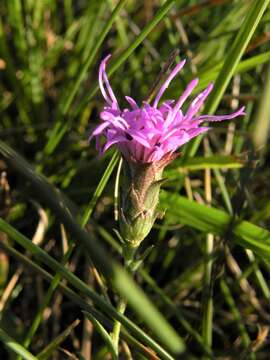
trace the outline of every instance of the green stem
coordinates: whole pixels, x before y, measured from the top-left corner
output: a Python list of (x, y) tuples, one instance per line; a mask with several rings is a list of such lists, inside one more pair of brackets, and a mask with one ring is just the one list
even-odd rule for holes
[[(207, 258), (205, 266), (205, 275), (204, 279), (205, 285), (205, 292), (203, 302), (203, 308), (202, 331), (202, 336), (204, 344), (207, 348), (211, 349), (212, 343), (212, 339), (213, 317), (213, 306), (212, 289), (211, 282), (213, 261), (210, 257), (212, 253), (213, 249), (213, 234), (207, 234), (206, 247), (206, 254)], [(210, 358), (206, 356), (202, 359), (207, 360)]]
[[(112, 341), (114, 345), (115, 350), (118, 356), (119, 352), (119, 337), (121, 328), (121, 324), (119, 321), (115, 321), (114, 323), (113, 330), (111, 335)], [(120, 314), (124, 314), (127, 304), (127, 299), (125, 298), (120, 298), (117, 308), (117, 310)]]
[[(123, 247), (123, 255), (124, 259), (125, 267), (130, 273), (134, 273), (134, 267), (133, 269), (135, 253), (136, 253), (138, 247), (133, 247), (128, 244), (124, 246)], [(119, 353), (119, 338), (121, 327), (121, 323), (117, 320), (115, 320), (112, 333), (111, 334), (112, 341), (114, 345), (115, 351), (118, 356)], [(125, 312), (127, 305), (127, 299), (124, 297), (120, 297), (117, 309), (118, 312), (123, 315)]]

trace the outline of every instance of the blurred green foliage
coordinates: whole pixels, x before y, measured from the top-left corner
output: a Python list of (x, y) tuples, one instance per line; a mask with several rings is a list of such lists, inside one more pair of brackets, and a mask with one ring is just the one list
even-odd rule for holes
[[(183, 358), (225, 359), (268, 359), (269, 345), (265, 340), (269, 323), (269, 273), (270, 235), (266, 229), (269, 224), (269, 169), (265, 166), (269, 160), (269, 104), (270, 16), (269, 1), (235, 0), (152, 0), (146, 1), (116, 0), (2, 0), (0, 4), (0, 214), (0, 326), (0, 358), (85, 359), (107, 359), (111, 349), (107, 334), (112, 330), (112, 319), (117, 318), (125, 325), (121, 334), (121, 359), (177, 359), (185, 344), (186, 351)], [(87, 143), (91, 131), (99, 121), (98, 113), (104, 104), (97, 87), (97, 71), (101, 59), (110, 52), (113, 56), (108, 71), (111, 83), (121, 105), (125, 104), (124, 95), (130, 95), (140, 103), (146, 98), (164, 63), (175, 48), (179, 51), (177, 59), (187, 57), (187, 65), (164, 96), (177, 99), (190, 79), (199, 76), (198, 92), (213, 80), (217, 85), (206, 107), (205, 112), (229, 113), (242, 105), (246, 106), (246, 116), (229, 123), (218, 124), (207, 136), (189, 144), (180, 150), (181, 155), (166, 170), (166, 180), (159, 207), (166, 212), (164, 218), (159, 220), (140, 251), (154, 245), (136, 278), (137, 288), (122, 269), (119, 241), (113, 229), (118, 227), (114, 217), (114, 200), (117, 157), (112, 151), (102, 158), (98, 157), (94, 144)], [(129, 298), (128, 316), (123, 316), (114, 308), (118, 298), (112, 294), (115, 287)], [(87, 318), (81, 311), (87, 311)]]

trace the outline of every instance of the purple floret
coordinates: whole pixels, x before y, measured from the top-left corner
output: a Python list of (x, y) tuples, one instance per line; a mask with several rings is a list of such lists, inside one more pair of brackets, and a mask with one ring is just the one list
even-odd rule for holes
[[(98, 151), (102, 154), (109, 149), (112, 145), (116, 145), (126, 160), (130, 160), (141, 163), (151, 163), (160, 161), (163, 157), (174, 153), (179, 148), (193, 138), (209, 130), (209, 127), (199, 126), (203, 121), (218, 121), (229, 120), (241, 115), (245, 115), (243, 107), (231, 114), (219, 116), (203, 115), (197, 115), (213, 87), (212, 83), (193, 100), (184, 115), (181, 109), (184, 103), (198, 84), (198, 79), (192, 80), (177, 101), (164, 101), (159, 105), (160, 99), (172, 80), (184, 66), (185, 60), (176, 65), (161, 87), (152, 105), (144, 101), (140, 108), (134, 99), (127, 96), (125, 97), (131, 108), (120, 109), (117, 100), (109, 83), (106, 71), (106, 65), (111, 55), (109, 55), (100, 63), (99, 74), (99, 83), (101, 92), (106, 102), (102, 112), (100, 113), (101, 123), (93, 132), (90, 137), (90, 141), (95, 136)], [(105, 137), (106, 141), (103, 147), (100, 144), (100, 137)]]

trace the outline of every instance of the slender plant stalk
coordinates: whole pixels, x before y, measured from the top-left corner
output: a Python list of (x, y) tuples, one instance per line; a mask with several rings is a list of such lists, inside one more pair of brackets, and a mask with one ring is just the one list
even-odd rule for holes
[[(44, 177), (35, 173), (34, 169), (17, 153), (0, 140), (0, 152), (8, 164), (30, 182), (33, 190), (38, 191), (38, 195), (42, 197), (47, 205), (54, 209), (61, 221), (73, 237), (79, 244), (83, 244), (87, 253), (103, 271), (103, 274), (109, 278), (112, 284), (123, 297), (127, 297), (130, 305), (138, 315), (142, 317), (161, 341), (165, 343), (172, 352), (177, 354), (183, 352), (185, 347), (183, 341), (172, 327), (168, 323), (158, 310), (154, 306), (142, 290), (135, 283), (127, 272), (117, 262), (112, 259), (108, 259), (105, 250), (102, 245), (89, 238), (89, 234), (75, 221), (72, 215), (72, 210), (66, 199), (59, 191), (52, 187)], [(66, 276), (67, 270), (58, 262), (51, 258), (50, 263), (54, 268), (57, 273), (59, 271)], [(98, 296), (87, 287), (77, 278), (77, 284), (82, 285), (89, 295)], [(41, 249), (35, 246), (35, 251), (31, 245), (32, 251), (40, 253)], [(120, 316), (112, 306), (116, 317)], [(7, 231), (7, 224), (3, 225), (1, 218), (0, 221)], [(69, 274), (70, 280), (74, 275)], [(108, 309), (108, 303), (104, 306)], [(121, 316), (121, 320), (126, 318)]]
[[(113, 329), (112, 323), (111, 319), (108, 318), (98, 311), (76, 293), (67, 286), (60, 282), (59, 288), (67, 298), (69, 298), (71, 301), (89, 314), (107, 327)], [(7, 244), (0, 242), (0, 248), (13, 257), (21, 262), (25, 266), (32, 270), (36, 273), (40, 275), (49, 283), (53, 280), (53, 276), (20, 252), (19, 252), (12, 247)], [(122, 327), (121, 332), (125, 341), (126, 341), (137, 349), (143, 354), (149, 357), (152, 353), (151, 349), (146, 347), (129, 334), (126, 329)], [(163, 356), (157, 352), (162, 360)], [(164, 359), (168, 359), (165, 356)]]
[[(211, 257), (213, 251), (214, 239), (214, 234), (208, 233), (206, 237), (206, 242), (205, 255), (206, 261), (205, 265), (204, 282), (203, 307), (202, 331), (202, 335), (205, 346), (211, 349), (212, 343), (212, 338), (213, 316), (213, 309), (212, 286), (212, 272), (213, 260)], [(205, 171), (205, 195), (208, 205), (211, 203), (212, 194), (211, 193), (211, 172), (208, 168)], [(202, 359), (207, 360), (210, 358), (206, 356)]]
[[(134, 274), (134, 266), (135, 254), (137, 250), (137, 248), (132, 247), (128, 245), (123, 245), (123, 255), (125, 264), (125, 268), (132, 274)], [(121, 327), (121, 323), (117, 320), (115, 320), (113, 330), (111, 336), (115, 351), (116, 351), (117, 355), (119, 354), (119, 338)], [(124, 315), (127, 305), (127, 301), (126, 297), (124, 297), (120, 296), (119, 302), (117, 307), (117, 311), (121, 314)]]
[[(211, 114), (215, 112), (230, 81), (240, 60), (252, 37), (268, 5), (270, 0), (260, 0), (251, 2), (251, 4), (245, 19), (227, 55), (223, 66), (215, 83), (215, 87), (206, 104), (205, 113)], [(185, 154), (190, 156), (194, 156), (198, 149), (202, 139), (202, 136), (198, 136), (195, 140), (190, 143)]]
[[(44, 299), (40, 306), (40, 307), (24, 340), (23, 345), (27, 349), (31, 343), (31, 340), (36, 332), (42, 319), (43, 314), (51, 299), (62, 278), (61, 274), (57, 273), (54, 277), (46, 294), (45, 293)], [(111, 175), (113, 170), (116, 165), (119, 157), (115, 152), (112, 158), (98, 185), (84, 213), (80, 221), (82, 227), (85, 227), (92, 213), (96, 203), (103, 191)], [(74, 245), (74, 241), (71, 240), (69, 247), (63, 259), (62, 264), (65, 265), (68, 261), (73, 253)], [(21, 360), (21, 357), (18, 357), (17, 360)]]
[[(242, 343), (246, 349), (248, 348), (251, 342), (250, 338), (244, 324), (244, 322), (240, 313), (236, 305), (228, 285), (224, 279), (222, 279), (220, 283), (220, 287), (226, 302), (230, 308), (231, 313), (234, 319), (237, 324), (239, 331), (241, 337)], [(250, 354), (250, 358), (254, 359), (254, 355)]]
[[(157, 12), (153, 18), (145, 27), (140, 33), (137, 37), (119, 57), (117, 57), (115, 61), (111, 66), (108, 71), (109, 77), (120, 67), (135, 50), (145, 39), (160, 21), (162, 21), (174, 4), (176, 0), (167, 0), (163, 5)], [(98, 88), (97, 81), (95, 83), (89, 92), (81, 101), (76, 107), (73, 112), (71, 117), (64, 125), (60, 120), (56, 122), (52, 130), (50, 138), (47, 143), (45, 149), (45, 153), (49, 154), (53, 153), (65, 134), (68, 130), (71, 123), (76, 117), (85, 107), (97, 92)], [(64, 104), (63, 109), (67, 112), (69, 108), (68, 106)], [(117, 18), (117, 13), (114, 12), (115, 18)], [(76, 94), (76, 90), (74, 94)]]
[[(121, 327), (121, 323), (119, 321), (115, 321), (114, 324), (113, 330), (111, 336), (115, 351), (116, 351), (117, 355), (119, 354), (119, 339)], [(127, 299), (125, 298), (120, 298), (117, 308), (117, 310), (120, 314), (124, 314), (126, 309), (127, 303)]]
[(9, 349), (16, 354), (20, 355), (24, 360), (39, 360), (34, 356), (21, 345), (18, 343), (11, 337), (1, 328), (0, 329), (0, 342), (1, 342)]
[(87, 60), (83, 66), (77, 78), (67, 96), (64, 101), (60, 103), (59, 108), (59, 118), (56, 122), (53, 129), (45, 148), (45, 153), (50, 154), (52, 153), (67, 130), (69, 125), (67, 123), (64, 127), (61, 119), (62, 115), (66, 115), (75, 97), (82, 82), (85, 78), (88, 70), (92, 64), (99, 49), (118, 15), (118, 14), (125, 4), (126, 0), (119, 0), (118, 4), (117, 4), (112, 13), (110, 19), (106, 23), (99, 36), (97, 41), (95, 45), (91, 51)]
[[(43, 250), (31, 242), (31, 241), (2, 219), (0, 219), (0, 230), (7, 234), (12, 239), (39, 258), (41, 261), (55, 271), (61, 273), (63, 277), (69, 281), (77, 290), (83, 293), (100, 307), (104, 312), (118, 320), (136, 336), (140, 340), (154, 349), (157, 353), (162, 354), (164, 359), (172, 360), (172, 357), (164, 349), (149, 336), (141, 330), (141, 329), (125, 316), (117, 312), (115, 308), (106, 301), (79, 278), (67, 269)], [(124, 283), (129, 285), (126, 291), (122, 292), (124, 296), (129, 296), (131, 304), (134, 297), (133, 285), (130, 280), (132, 278), (124, 273), (121, 274), (118, 279), (117, 290), (119, 291), (121, 283), (122, 287)], [(147, 308), (148, 303), (142, 303), (143, 309)], [(143, 298), (143, 292), (139, 290), (139, 295)], [(132, 305), (134, 306), (134, 301)]]
[[(203, 302), (203, 309), (202, 332), (202, 336), (204, 343), (206, 347), (211, 349), (212, 343), (212, 338), (213, 316), (213, 300), (212, 296), (211, 277), (213, 262), (211, 256), (213, 249), (213, 242), (214, 238), (212, 234), (207, 234), (206, 243), (205, 256), (208, 258), (205, 267), (205, 275), (204, 282), (205, 290)], [(206, 355), (203, 359), (207, 360), (210, 358)]]

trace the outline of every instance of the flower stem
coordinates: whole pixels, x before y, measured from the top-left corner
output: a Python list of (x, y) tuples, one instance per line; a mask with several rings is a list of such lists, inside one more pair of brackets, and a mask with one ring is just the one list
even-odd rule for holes
[[(133, 264), (134, 266), (134, 258), (137, 248), (138, 247), (132, 247), (132, 246), (128, 244), (124, 246), (123, 247), (123, 254), (125, 266), (127, 270), (131, 273), (134, 273)], [(119, 354), (119, 339), (121, 327), (121, 323), (119, 321), (115, 320), (113, 330), (111, 334), (112, 341), (117, 355)], [(122, 297), (120, 297), (119, 302), (117, 307), (117, 311), (121, 314), (124, 314), (126, 309), (127, 303), (127, 299)]]
[[(118, 355), (119, 351), (119, 338), (121, 326), (121, 324), (119, 321), (115, 321), (114, 324), (112, 335), (111, 334), (113, 344), (116, 352)], [(120, 298), (117, 308), (117, 311), (122, 314), (125, 312), (127, 304), (127, 300), (124, 298)]]

